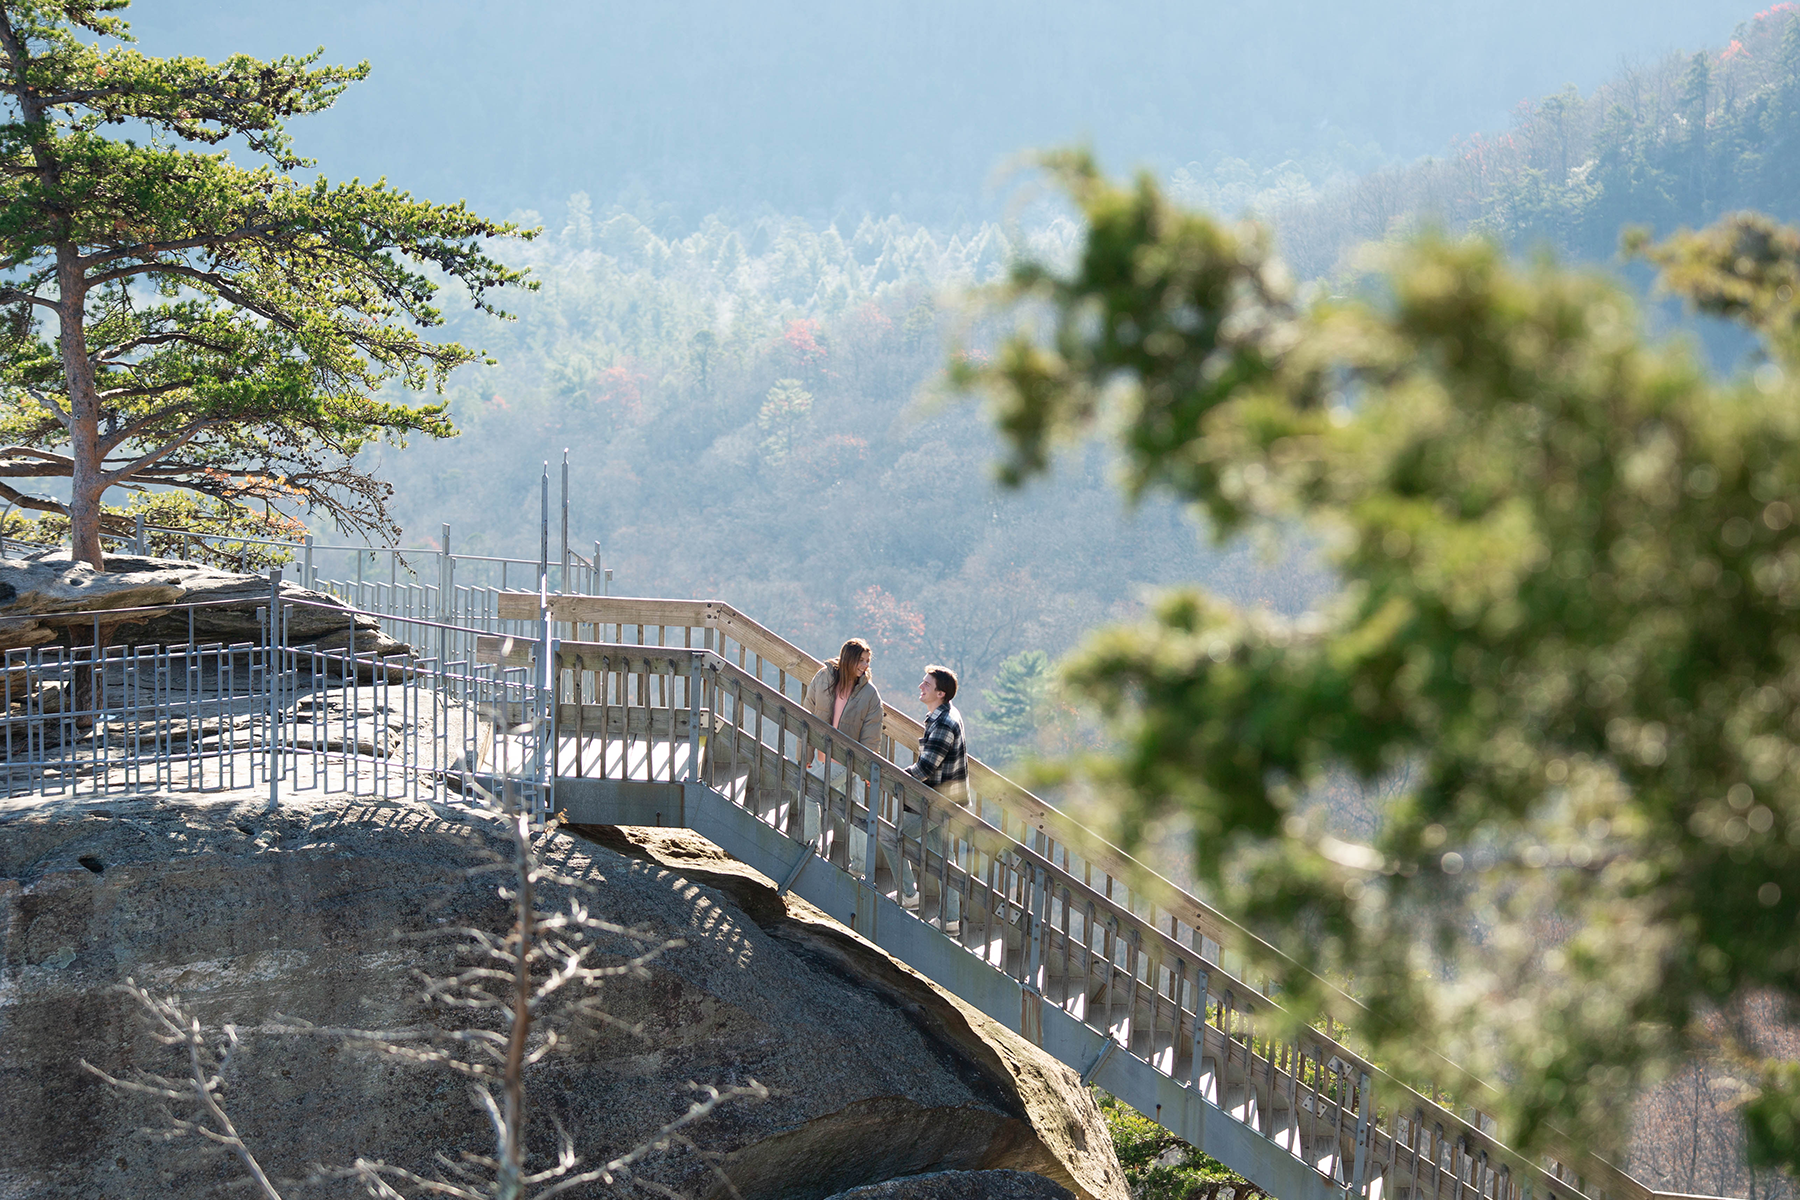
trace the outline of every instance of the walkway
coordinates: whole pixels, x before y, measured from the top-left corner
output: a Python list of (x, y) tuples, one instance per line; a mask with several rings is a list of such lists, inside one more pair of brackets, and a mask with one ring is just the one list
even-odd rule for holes
[[(481, 638), (480, 657), (545, 678), (537, 659), (548, 633), (555, 730), (543, 743), (556, 808), (575, 824), (685, 825), (832, 915), (1281, 1200), (1478, 1200), (1650, 1200), (1661, 1195), (1591, 1155), (1530, 1162), (1497, 1141), (1479, 1111), (1458, 1117), (1321, 1030), (1366, 1024), (1367, 1013), (1342, 993), (1332, 1014), (1307, 1014), (1309, 1031), (1294, 1041), (1269, 1038), (1280, 1003), (1246, 973), (1244, 951), (1272, 952), (1245, 930), (994, 771), (972, 762), (977, 811), (946, 804), (901, 772), (921, 731), (913, 719), (888, 707), (877, 755), (805, 713), (799, 691), (821, 664), (722, 603), (553, 595), (501, 594), (496, 617), (539, 635)], [(1480, 1095), (1480, 1086), (1447, 1061), (1439, 1083)]]

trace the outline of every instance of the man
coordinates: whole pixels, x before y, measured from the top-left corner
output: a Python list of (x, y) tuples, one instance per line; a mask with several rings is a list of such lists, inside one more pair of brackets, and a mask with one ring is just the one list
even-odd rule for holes
[[(919, 688), (919, 697), (927, 712), (917, 758), (906, 772), (961, 806), (969, 803), (966, 741), (962, 717), (952, 702), (957, 689), (956, 675), (945, 666), (927, 666)], [(910, 908), (919, 906), (921, 899), (911, 863), (898, 853), (898, 846), (890, 843), (884, 849), (891, 859), (899, 859), (902, 905)], [(941, 929), (952, 936), (959, 932), (960, 898), (953, 889), (942, 896)], [(901, 815), (902, 832), (916, 845), (921, 834), (922, 815), (907, 805)], [(933, 854), (951, 853), (961, 866), (960, 846), (945, 847), (941, 825), (927, 835), (927, 850)]]
[(931, 665), (926, 668), (919, 687), (919, 697), (927, 712), (917, 759), (906, 772), (959, 804), (967, 804), (967, 750), (962, 717), (952, 702), (958, 686), (955, 674), (946, 667)]

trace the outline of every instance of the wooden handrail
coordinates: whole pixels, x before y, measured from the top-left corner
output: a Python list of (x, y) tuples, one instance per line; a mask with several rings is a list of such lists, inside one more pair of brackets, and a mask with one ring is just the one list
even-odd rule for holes
[[(1175, 920), (1216, 943), (1282, 966), (1289, 974), (1311, 974), (1284, 953), (990, 767), (971, 758), (971, 774), (976, 797), (1076, 852), (1076, 856), (1153, 904), (1148, 921), (1008, 832), (983, 821), (977, 811), (962, 810), (953, 817), (963, 839), (986, 855), (1010, 855), (1098, 907), (1173, 958), (1203, 958), (1201, 945), (1185, 945), (1175, 934)], [(550, 598), (550, 616), (559, 624), (706, 628), (718, 639), (712, 647), (693, 648), (563, 641), (565, 651), (666, 654), (671, 664), (701, 665), (718, 676), (775, 698), (816, 744), (841, 739), (842, 734), (722, 655), (726, 638), (804, 685), (824, 663), (720, 602), (564, 595)], [(1307, 1038), (1379, 1084), (1385, 1107), (1429, 1110), (1434, 1121), (1524, 1173), (1539, 1175), (1561, 1192), (1575, 1192), (1575, 1180), (1555, 1178), (1487, 1134), (1479, 1124), (1456, 1115), (1317, 1028)], [(1556, 1139), (1555, 1148), (1564, 1165), (1577, 1165), (1586, 1194), (1616, 1200), (1652, 1200), (1656, 1192), (1603, 1159)], [(943, 798), (904, 774), (903, 767), (872, 749), (848, 741), (844, 761), (880, 764), (881, 776), (940, 813), (946, 806)], [(1324, 981), (1317, 982), (1333, 1017), (1354, 1027), (1373, 1028), (1375, 1015), (1355, 998)], [(1443, 1073), (1440, 1082), (1466, 1094), (1499, 1095), (1495, 1088), (1434, 1051)], [(496, 610), (502, 620), (539, 620), (538, 593), (501, 593)], [(916, 742), (924, 730), (919, 722), (884, 703), (883, 733), (897, 743)], [(1206, 967), (1260, 1006), (1282, 1008), (1278, 1002), (1213, 960)], [(1166, 932), (1157, 916), (1158, 909), (1171, 920)]]

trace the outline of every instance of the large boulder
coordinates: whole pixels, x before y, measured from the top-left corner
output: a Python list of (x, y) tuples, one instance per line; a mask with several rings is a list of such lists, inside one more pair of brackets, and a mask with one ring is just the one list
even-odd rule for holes
[(1071, 1200), (1071, 1193), (1044, 1176), (1008, 1170), (970, 1172), (958, 1171), (938, 1172), (862, 1186), (840, 1193), (829, 1200)]
[[(109, 644), (130, 646), (195, 642), (227, 644), (262, 641), (265, 636), (257, 610), (269, 607), (269, 582), (266, 576), (240, 574), (193, 562), (124, 555), (108, 555), (106, 572), (98, 572), (61, 550), (24, 558), (0, 558), (0, 650), (63, 640), (89, 644), (97, 627)], [(383, 633), (375, 617), (352, 613), (336, 597), (282, 581), (282, 598), (300, 602), (287, 609), (287, 640), (290, 645), (316, 645), (323, 649), (342, 649), (354, 636), (357, 653), (402, 654), (409, 647)], [(159, 615), (118, 613), (125, 609), (202, 603), (208, 607)]]
[[(206, 1194), (238, 1173), (231, 1161), (136, 1136), (156, 1115), (79, 1068), (81, 1058), (114, 1073), (173, 1065), (114, 984), (131, 975), (160, 994), (175, 991), (207, 1022), (236, 1022), (247, 1040), (227, 1075), (226, 1100), (245, 1138), (275, 1176), (299, 1177), (312, 1162), (344, 1164), (361, 1155), (428, 1170), (435, 1154), (490, 1153), (491, 1139), (460, 1078), (320, 1040), (264, 1031), (278, 1013), (355, 1029), (455, 1022), (419, 1000), (415, 970), (446, 974), (457, 962), (446, 942), (406, 935), (466, 925), (500, 931), (509, 919), (492, 874), (468, 871), (505, 846), (486, 818), (463, 810), (327, 798), (268, 810), (260, 800), (160, 796), (95, 802), (21, 802), (0, 814), (0, 1110), (9, 1114), (0, 1196), (19, 1198)], [(552, 835), (546, 859), (608, 919), (687, 940), (652, 967), (650, 979), (611, 981), (604, 1007), (641, 1037), (600, 1021), (573, 1026), (566, 1051), (532, 1067), (529, 1083), (537, 1153), (553, 1152), (558, 1122), (587, 1161), (603, 1161), (641, 1139), (690, 1103), (689, 1082), (766, 1084), (770, 1100), (729, 1105), (692, 1130), (693, 1144), (655, 1159), (649, 1177), (686, 1195), (723, 1197), (722, 1170), (746, 1200), (820, 1200), (851, 1188), (937, 1172), (1025, 1171), (1086, 1200), (1125, 1200), (1128, 1193), (1101, 1116), (1071, 1071), (946, 994), (857, 935), (684, 830), (599, 830)]]

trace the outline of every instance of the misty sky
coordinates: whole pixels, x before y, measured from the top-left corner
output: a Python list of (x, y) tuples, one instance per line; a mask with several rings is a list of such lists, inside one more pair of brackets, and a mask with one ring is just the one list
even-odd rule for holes
[(1588, 90), (1624, 63), (1723, 43), (1756, 8), (1739, 0), (1299, 0), (1282, 3), (1059, 0), (789, 2), (734, 0), (310, 0), (302, 5), (261, 0), (141, 0), (128, 13), (146, 52), (273, 55), (325, 46), (330, 61), (370, 60), (376, 71), (331, 113), (296, 124), (294, 134), (331, 177), (385, 175), (433, 200), (464, 198), (498, 215), (529, 206), (557, 213), (568, 192), (586, 190), (602, 205), (629, 194), (686, 221), (720, 207), (852, 220), (864, 210), (942, 222), (992, 212), (994, 168), (1022, 149), (1089, 139), (1110, 167), (1173, 167), (1232, 154), (1266, 167), (1291, 156), (1335, 157), (1352, 168), (1439, 151), (1456, 136), (1506, 127), (1513, 106), (1572, 82)]

